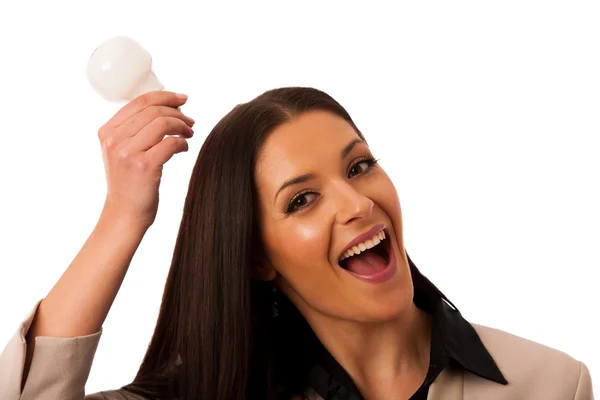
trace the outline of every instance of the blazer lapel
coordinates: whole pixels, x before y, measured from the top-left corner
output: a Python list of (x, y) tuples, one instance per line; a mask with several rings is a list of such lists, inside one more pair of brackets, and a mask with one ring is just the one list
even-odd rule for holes
[(464, 374), (462, 370), (457, 370), (449, 368), (445, 368), (433, 382), (430, 387), (428, 396), (428, 400), (463, 400), (464, 396), (463, 390), (464, 380)]

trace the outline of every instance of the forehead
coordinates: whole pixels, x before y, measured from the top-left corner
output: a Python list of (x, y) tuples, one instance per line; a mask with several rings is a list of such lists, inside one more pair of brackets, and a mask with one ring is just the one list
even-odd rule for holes
[(257, 179), (267, 174), (270, 180), (281, 181), (277, 178), (283, 174), (283, 180), (290, 178), (289, 174), (312, 172), (306, 170), (315, 168), (319, 165), (332, 162), (339, 163), (340, 153), (344, 146), (359, 136), (351, 125), (342, 118), (334, 114), (324, 111), (312, 111), (303, 114), (289, 122), (283, 124), (270, 133), (260, 149), (257, 160)]

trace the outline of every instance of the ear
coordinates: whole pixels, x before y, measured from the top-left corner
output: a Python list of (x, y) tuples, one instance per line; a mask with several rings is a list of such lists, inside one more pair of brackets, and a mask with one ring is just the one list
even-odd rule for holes
[(251, 266), (250, 275), (252, 279), (264, 281), (271, 281), (275, 279), (277, 275), (277, 271), (273, 267), (271, 263), (267, 260), (263, 260), (262, 262)]

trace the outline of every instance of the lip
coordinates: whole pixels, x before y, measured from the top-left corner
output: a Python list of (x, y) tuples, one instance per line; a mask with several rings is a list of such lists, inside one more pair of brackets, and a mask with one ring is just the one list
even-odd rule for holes
[(380, 224), (375, 226), (368, 231), (358, 236), (349, 243), (341, 252), (338, 257), (338, 262), (342, 257), (345, 252), (352, 247), (367, 240), (372, 238), (377, 233), (387, 228), (385, 224)]

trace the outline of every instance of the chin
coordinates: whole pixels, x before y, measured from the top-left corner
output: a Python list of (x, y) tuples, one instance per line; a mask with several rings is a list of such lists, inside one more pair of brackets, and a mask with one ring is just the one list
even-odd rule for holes
[(353, 291), (351, 300), (356, 320), (361, 320), (365, 322), (382, 322), (394, 320), (402, 316), (412, 306), (414, 295), (414, 289), (409, 268), (408, 263), (405, 257), (401, 257), (396, 263), (397, 269), (393, 277), (388, 281), (381, 285), (374, 285), (358, 296), (355, 290)]

